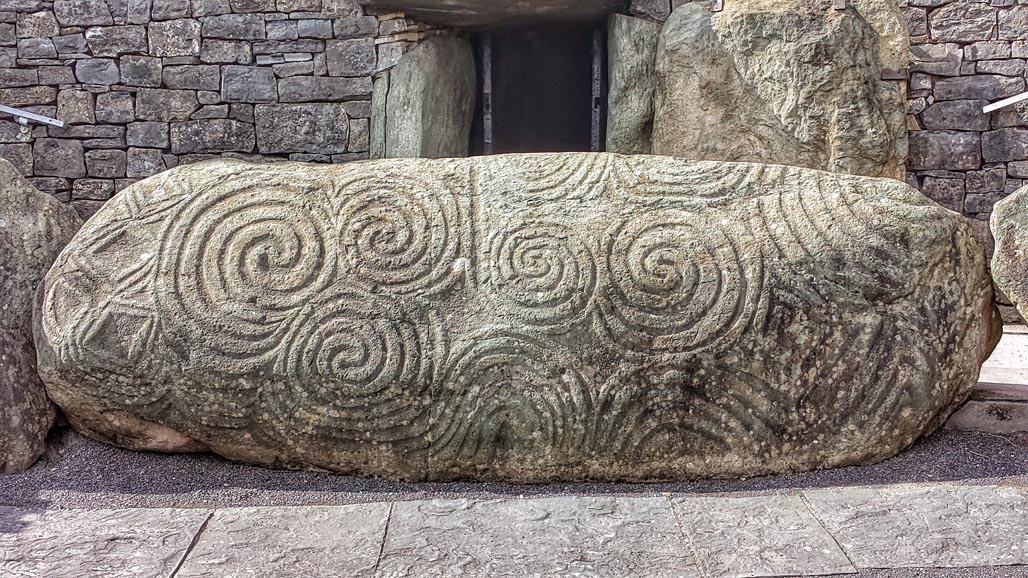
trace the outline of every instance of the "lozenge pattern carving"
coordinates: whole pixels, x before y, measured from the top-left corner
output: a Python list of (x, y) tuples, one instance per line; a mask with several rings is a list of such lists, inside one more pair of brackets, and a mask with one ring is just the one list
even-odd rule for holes
[(311, 467), (412, 479), (675, 479), (782, 472), (883, 459), (930, 431), (966, 396), (993, 337), (991, 291), (980, 250), (966, 224), (901, 183), (784, 167), (596, 154), (566, 154), (372, 162), (332, 167), (292, 164), (259, 166), (223, 161), (183, 167), (141, 182), (122, 193), (89, 222), (47, 277), (40, 313), (41, 371), (52, 395), (76, 426), (97, 438), (158, 450), (156, 426), (234, 459), (281, 467)]

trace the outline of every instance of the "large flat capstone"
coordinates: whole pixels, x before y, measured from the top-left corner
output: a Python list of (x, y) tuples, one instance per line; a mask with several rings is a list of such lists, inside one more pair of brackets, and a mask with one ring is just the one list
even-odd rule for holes
[(936, 427), (967, 397), (1000, 330), (983, 252), (965, 221), (898, 181), (833, 174), (795, 167), (578, 153), (373, 161), (327, 167), (290, 163), (263, 165), (218, 161), (181, 167), (138, 183), (114, 197), (78, 234), (47, 277), (37, 318), (41, 376), (74, 426), (91, 436), (130, 448), (178, 451), (208, 449), (234, 460), (278, 467), (315, 468), (410, 479), (641, 480), (760, 475), (877, 461), (893, 455)]
[(54, 420), (54, 411), (36, 371), (36, 354), (33, 341), (32, 319), (36, 289), (61, 250), (82, 223), (73, 208), (37, 190), (7, 161), (0, 159), (0, 473), (14, 473), (24, 471), (43, 454), (46, 436)]

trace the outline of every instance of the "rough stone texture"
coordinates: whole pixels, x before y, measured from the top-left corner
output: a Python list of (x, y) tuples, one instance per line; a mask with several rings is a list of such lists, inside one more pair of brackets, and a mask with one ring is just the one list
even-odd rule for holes
[(621, 0), (521, 0), (512, 2), (506, 1), (460, 0), (359, 0), (368, 8), (381, 13), (402, 12), (416, 19), (429, 23), (462, 27), (467, 26), (476, 27), (543, 18), (573, 19), (590, 18), (601, 18), (623, 7), (625, 3)]
[[(1028, 564), (1028, 501), (1014, 488), (988, 487), (939, 487), (895, 486), (884, 488), (864, 488), (809, 490), (803, 492), (811, 508), (856, 566), (863, 568), (914, 567), (963, 567)], [(909, 539), (912, 529), (917, 529), (917, 539)]]
[[(677, 529), (667, 501), (659, 498), (618, 499), (610, 498), (574, 497), (513, 500), (438, 500), (430, 502), (398, 502), (394, 506), (379, 568), (379, 576), (465, 576), (476, 578), (499, 576), (645, 576), (651, 578), (700, 578), (700, 573)], [(531, 540), (532, 548), (525, 548), (526, 539)]]
[(739, 576), (798, 576), (854, 573), (855, 569), (829, 533), (822, 528), (799, 496), (761, 496), (746, 498), (688, 498), (674, 500), (674, 509), (707, 578), (727, 578)]
[(29, 511), (0, 506), (0, 566), (9, 576), (111, 578), (169, 577), (189, 546), (193, 537), (211, 514), (209, 510), (191, 509), (73, 510)]
[(1016, 308), (1023, 318), (1028, 314), (1028, 241), (1028, 187), (1024, 187), (994, 205), (990, 223), (990, 227), (996, 243), (991, 262), (991, 272), (997, 286)]
[(655, 66), (657, 44), (660, 31), (660, 25), (645, 20), (614, 14), (608, 21), (608, 112), (606, 142), (606, 151), (630, 154), (649, 154), (652, 150), (652, 135), (654, 108), (654, 92), (656, 87)]
[(344, 576), (348, 578), (375, 578), (375, 571), (385, 534), (391, 504), (379, 503), (344, 507), (278, 508), (246, 508), (219, 510), (212, 517), (196, 547), (175, 576), (181, 578), (203, 578), (217, 576), (273, 575), (277, 578), (305, 578), (325, 576)]
[(387, 158), (420, 157), (435, 158), (467, 156), (474, 110), (476, 84), (474, 58), (469, 41), (446, 37), (436, 37), (426, 41), (404, 56), (388, 74), (388, 87), (384, 118), (373, 118), (377, 122), (385, 122), (384, 134), (386, 139), (382, 148)]
[(254, 108), (258, 150), (263, 153), (278, 153), (300, 151), (315, 154), (339, 154), (347, 151), (349, 142), (349, 124), (347, 114), (342, 104), (281, 104), (277, 105), (259, 105)]
[(0, 472), (5, 474), (23, 471), (33, 464), (43, 452), (45, 439), (54, 418), (54, 412), (36, 372), (36, 357), (32, 333), (32, 309), (37, 286), (59, 253), (82, 223), (70, 207), (61, 205), (57, 200), (36, 190), (10, 163), (0, 159), (0, 295), (4, 296), (0, 310)]
[[(903, 94), (896, 83), (881, 80), (883, 69), (873, 28), (853, 10), (840, 11), (819, 0), (741, 0), (726, 3), (723, 11), (712, 14), (698, 4), (686, 4), (677, 9), (662, 28), (657, 54), (657, 83), (652, 152), (696, 159), (769, 162), (863, 175), (903, 178), (907, 147)], [(717, 127), (716, 138), (709, 127)]]
[(594, 154), (498, 156), (436, 161), (404, 159), (329, 167), (295, 164), (256, 165), (223, 161), (185, 166), (132, 186), (106, 205), (80, 232), (47, 277), (39, 314), (40, 376), (73, 425), (85, 434), (130, 448), (175, 451), (208, 449), (232, 459), (278, 467), (309, 467), (415, 479), (649, 479), (757, 475), (876, 461), (893, 455), (939, 425), (966, 398), (1000, 331), (982, 249), (966, 222), (901, 183), (787, 167)]

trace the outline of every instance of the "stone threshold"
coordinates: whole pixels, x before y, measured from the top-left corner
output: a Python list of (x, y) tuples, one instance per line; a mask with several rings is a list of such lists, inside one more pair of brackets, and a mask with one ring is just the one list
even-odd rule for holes
[(1022, 325), (1005, 325), (1003, 337), (990, 358), (982, 367), (980, 380), (967, 403), (950, 417), (945, 427), (952, 430), (1005, 434), (1028, 432), (1028, 328)]
[(539, 576), (726, 578), (863, 574), (868, 569), (929, 568), (978, 568), (1028, 564), (1028, 500), (1024, 488), (1012, 485), (912, 484), (815, 489), (754, 496), (661, 495), (637, 497), (570, 496), (533, 499), (400, 501), (340, 506), (55, 510), (0, 507), (0, 567), (7, 576), (169, 578), (239, 576), (384, 578), (406, 576), (518, 577)]

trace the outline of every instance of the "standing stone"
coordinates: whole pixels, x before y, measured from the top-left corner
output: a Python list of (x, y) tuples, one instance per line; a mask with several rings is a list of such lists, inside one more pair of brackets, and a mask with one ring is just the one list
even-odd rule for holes
[(467, 156), (475, 98), (475, 70), (472, 49), (467, 41), (451, 37), (433, 37), (406, 54), (394, 68), (389, 71), (389, 85), (383, 118), (373, 118), (373, 122), (384, 122), (385, 156), (390, 158), (413, 157), (439, 158)]
[(726, 3), (723, 11), (712, 14), (695, 2), (677, 8), (662, 29), (657, 54), (657, 87), (652, 152), (698, 159), (772, 162), (846, 173), (903, 178), (907, 147), (904, 97), (897, 83), (880, 80), (885, 67), (879, 56), (879, 40), (872, 27), (853, 10), (840, 11), (820, 0), (788, 0), (777, 2), (738, 0)]
[(964, 218), (937, 205), (904, 183), (783, 166), (691, 161), (666, 157), (576, 153), (371, 161), (336, 165), (218, 161), (180, 167), (125, 189), (87, 224), (47, 275), (37, 319), (40, 375), (74, 427), (93, 437), (131, 448), (167, 451), (206, 449), (248, 463), (417, 479), (644, 480), (763, 475), (881, 461), (935, 429), (966, 399), (1001, 331), (984, 252)]
[(652, 130), (654, 110), (655, 70), (656, 52), (660, 29), (658, 24), (637, 18), (615, 14), (608, 19), (608, 71), (609, 79), (606, 151), (630, 154), (649, 154), (652, 150)]
[(991, 263), (991, 272), (996, 285), (1017, 309), (1022, 318), (1028, 319), (1028, 242), (1028, 185), (1018, 190), (994, 205), (989, 224), (996, 244)]
[(32, 314), (37, 287), (57, 256), (82, 224), (73, 209), (38, 191), (9, 163), (0, 158), (0, 293), (3, 297), (3, 305), (0, 309), (0, 473), (8, 474), (24, 471), (43, 454), (46, 436), (54, 420), (54, 411), (36, 371), (36, 354), (33, 342)]
[(320, 103), (316, 104), (291, 104), (259, 105), (255, 107), (256, 135), (258, 150), (263, 154), (272, 154), (302, 152), (316, 154), (335, 154), (347, 152), (349, 127), (348, 117), (343, 105), (338, 103)]

